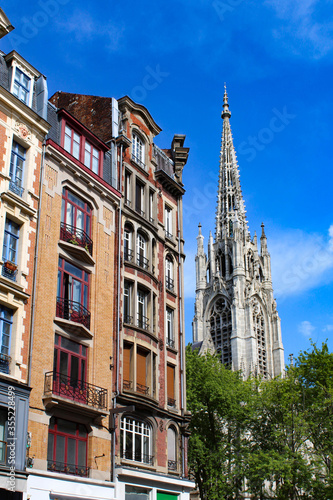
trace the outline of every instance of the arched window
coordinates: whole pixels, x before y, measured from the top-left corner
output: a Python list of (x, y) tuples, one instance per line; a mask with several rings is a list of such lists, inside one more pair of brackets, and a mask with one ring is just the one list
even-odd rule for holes
[(149, 423), (135, 419), (131, 417), (126, 416), (121, 419), (121, 458), (151, 465), (153, 464), (152, 447), (152, 428)]
[(175, 430), (174, 427), (170, 426), (167, 431), (168, 454), (168, 470), (174, 471), (177, 470), (177, 435)]
[(130, 225), (126, 224), (124, 230), (124, 260), (130, 262), (134, 261), (133, 260), (132, 236), (133, 234), (132, 228)]
[(135, 132), (133, 132), (132, 135), (132, 160), (136, 162), (140, 167), (145, 169), (146, 168), (145, 163), (145, 146), (143, 141), (139, 135)]
[(173, 291), (174, 289), (174, 276), (173, 261), (171, 256), (169, 255), (167, 255), (165, 264), (166, 280), (166, 288), (169, 290)]
[(138, 233), (137, 236), (137, 265), (145, 269), (148, 269), (149, 261), (147, 258), (147, 242), (145, 237), (142, 233)]
[(90, 238), (91, 228), (91, 211), (90, 207), (86, 201), (77, 196), (66, 188), (63, 190), (62, 199), (61, 224), (60, 237), (63, 240), (85, 248), (91, 255), (92, 251), (92, 242)]
[(212, 307), (210, 318), (210, 333), (216, 349), (220, 355), (222, 364), (231, 365), (232, 361), (231, 343), (232, 323), (231, 312), (230, 305), (224, 297), (219, 297)]
[(252, 315), (253, 323), (253, 329), (256, 340), (257, 347), (258, 365), (259, 374), (263, 376), (263, 377), (267, 377), (267, 359), (266, 350), (265, 327), (265, 323), (263, 311), (261, 306), (256, 300), (253, 304), (253, 317)]

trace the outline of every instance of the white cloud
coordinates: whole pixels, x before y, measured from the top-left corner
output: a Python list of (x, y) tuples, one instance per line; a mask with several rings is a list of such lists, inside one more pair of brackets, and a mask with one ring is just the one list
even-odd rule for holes
[(309, 234), (299, 230), (291, 230), (276, 234), (268, 239), (269, 250), (271, 254), (272, 275), (274, 292), (277, 297), (285, 297), (294, 294), (298, 294), (310, 289), (329, 283), (333, 280), (333, 225), (329, 227), (328, 237), (318, 234)]
[(266, 4), (274, 9), (278, 18), (282, 20), (281, 26), (274, 28), (272, 32), (274, 37), (279, 40), (279, 48), (283, 46), (285, 50), (298, 56), (309, 56), (315, 59), (319, 59), (327, 55), (333, 48), (333, 23), (326, 20), (329, 18), (325, 12), (325, 2), (319, 2), (319, 0), (304, 0), (296, 2), (293, 0), (267, 0)]
[(310, 337), (313, 332), (315, 331), (316, 327), (315, 327), (308, 321), (302, 321), (298, 326), (298, 331), (307, 337)]
[(333, 331), (333, 325), (329, 324), (325, 326), (322, 331), (324, 332), (329, 331)]

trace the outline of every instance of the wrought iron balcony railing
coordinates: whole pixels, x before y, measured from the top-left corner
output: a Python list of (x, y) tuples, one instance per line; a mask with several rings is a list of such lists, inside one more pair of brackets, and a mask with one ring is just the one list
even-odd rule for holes
[(89, 331), (90, 327), (90, 313), (81, 303), (66, 299), (57, 297), (56, 316), (64, 319), (79, 323), (86, 327)]
[(128, 262), (132, 262), (133, 260), (133, 250), (126, 248), (124, 250), (124, 260)]
[(141, 254), (139, 253), (137, 253), (137, 265), (144, 269), (148, 270), (149, 264), (149, 260)]
[(45, 374), (44, 389), (44, 395), (49, 396), (53, 395), (60, 396), (66, 399), (69, 399), (75, 402), (87, 405), (93, 408), (97, 408), (101, 410), (107, 410), (107, 389), (102, 388), (86, 382), (81, 381), (73, 377), (51, 371)]
[(177, 469), (177, 461), (169, 460), (168, 461), (168, 469), (172, 471), (176, 471)]
[(144, 162), (142, 162), (142, 160), (137, 156), (132, 153), (132, 160), (139, 165), (142, 169), (146, 170), (146, 166)]
[(138, 384), (137, 382), (136, 387), (136, 392), (146, 395), (150, 394), (149, 393), (149, 387), (146, 386), (142, 384)]
[[(11, 357), (5, 354), (1, 353), (0, 354), (0, 372), (7, 374), (9, 374), (9, 368), (11, 360)], [(0, 455), (1, 457), (1, 452)], [(0, 460), (1, 462), (1, 458)]]
[(47, 470), (62, 473), (79, 476), (84, 477), (88, 477), (89, 471), (89, 467), (73, 464), (69, 464), (65, 462), (56, 461), (48, 460), (47, 463)]
[(67, 242), (81, 247), (87, 250), (90, 255), (92, 255), (93, 242), (86, 232), (81, 229), (71, 225), (61, 222), (60, 233), (60, 239)]
[(21, 179), (11, 179), (9, 183), (9, 190), (21, 197), (22, 197), (24, 190), (24, 188), (22, 188), (22, 183)]
[(150, 465), (153, 465), (153, 462), (154, 456), (147, 455), (137, 451), (128, 450), (124, 450), (123, 453), (122, 458), (129, 460), (133, 460), (134, 461), (139, 462)]
[(16, 281), (17, 273), (17, 265), (9, 261), (6, 261), (3, 265), (1, 275), (13, 281)]
[(175, 348), (175, 340), (173, 338), (169, 338), (169, 336), (166, 341), (166, 343), (168, 347)]
[(138, 313), (137, 318), (137, 326), (142, 329), (147, 330), (149, 329), (149, 318), (142, 315)]
[(175, 290), (174, 289), (174, 280), (168, 276), (166, 276), (165, 280), (166, 288), (171, 291)]
[(174, 408), (176, 405), (176, 400), (172, 398), (168, 397), (168, 406)]

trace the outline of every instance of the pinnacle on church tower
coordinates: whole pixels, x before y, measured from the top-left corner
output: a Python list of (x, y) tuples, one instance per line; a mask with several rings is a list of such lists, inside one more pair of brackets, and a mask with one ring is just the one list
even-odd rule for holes
[(284, 354), (281, 335), (280, 320), (276, 308), (271, 279), (271, 263), (263, 223), (259, 253), (256, 232), (251, 240), (246, 218), (245, 206), (240, 183), (238, 164), (231, 131), (230, 122), (231, 113), (229, 109), (228, 97), (225, 85), (223, 100), (223, 108), (221, 116), (223, 121), (219, 168), (215, 240), (210, 232), (208, 244), (208, 257), (204, 250), (204, 239), (200, 224), (197, 240), (196, 271), (196, 290), (195, 313), (193, 324), (193, 346), (199, 348), (201, 353), (209, 351), (218, 353), (222, 362), (237, 370), (241, 370), (244, 376), (259, 375), (265, 377), (274, 377), (284, 371)]

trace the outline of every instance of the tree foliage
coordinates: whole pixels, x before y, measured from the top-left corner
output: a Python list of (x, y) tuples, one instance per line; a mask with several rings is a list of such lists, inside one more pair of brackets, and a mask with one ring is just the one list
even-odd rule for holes
[(279, 377), (272, 380), (255, 379), (243, 380), (240, 373), (233, 372), (221, 364), (218, 357), (209, 354), (201, 356), (189, 346), (187, 350), (187, 383), (188, 407), (192, 414), (189, 448), (189, 466), (198, 487), (202, 500), (227, 500), (244, 498), (289, 500), (300, 499), (333, 499), (331, 464), (333, 445), (333, 356), (325, 342), (320, 349), (314, 343), (308, 351), (301, 352), (294, 365), (288, 368), (284, 377)]

